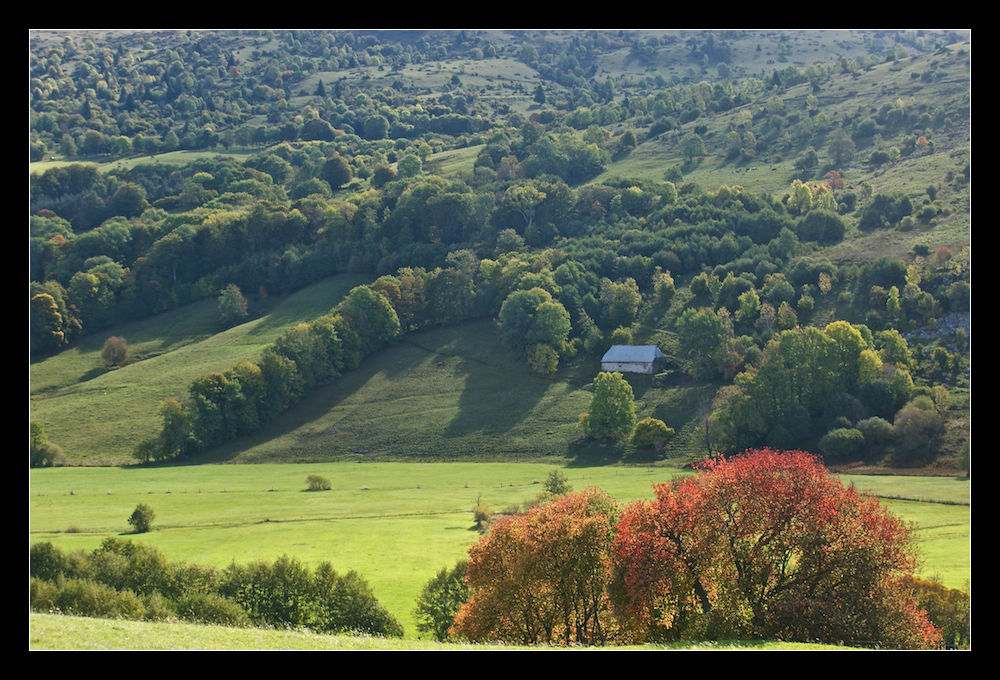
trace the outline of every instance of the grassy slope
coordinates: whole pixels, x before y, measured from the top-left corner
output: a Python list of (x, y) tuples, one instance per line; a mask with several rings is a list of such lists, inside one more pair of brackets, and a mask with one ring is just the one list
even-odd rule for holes
[[(324, 314), (351, 288), (369, 280), (362, 277), (345, 275), (328, 279), (273, 304), (268, 314), (220, 333), (216, 301), (207, 300), (149, 319), (113, 328), (85, 338), (60, 353), (30, 362), (30, 418), (42, 423), (51, 441), (63, 449), (70, 464), (117, 464), (129, 461), (135, 446), (142, 439), (156, 433), (159, 427), (157, 407), (164, 398), (184, 395), (193, 379), (210, 372), (227, 370), (243, 359), (253, 360), (289, 326)], [(99, 356), (104, 340), (113, 334), (126, 338), (135, 358), (125, 368), (106, 370)]]

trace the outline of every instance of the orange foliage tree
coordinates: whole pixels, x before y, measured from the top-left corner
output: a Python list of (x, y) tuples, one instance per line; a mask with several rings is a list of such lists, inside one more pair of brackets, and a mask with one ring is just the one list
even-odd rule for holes
[(678, 483), (655, 485), (655, 500), (632, 503), (623, 511), (617, 526), (611, 594), (614, 608), (624, 629), (634, 640), (756, 637), (896, 648), (932, 648), (941, 644), (940, 631), (932, 625), (902, 580), (914, 571), (915, 557), (910, 528), (878, 504), (878, 499), (861, 494), (830, 476), (817, 457), (800, 451), (780, 452), (765, 449), (703, 462), (699, 474)]
[(617, 506), (614, 501), (600, 490), (591, 488), (563, 496), (551, 503), (536, 507), (524, 514), (503, 518), (470, 550), (466, 576), (471, 596), (456, 614), (451, 635), (473, 641), (500, 641), (524, 644), (603, 644), (613, 637), (614, 625), (607, 601), (607, 586)]

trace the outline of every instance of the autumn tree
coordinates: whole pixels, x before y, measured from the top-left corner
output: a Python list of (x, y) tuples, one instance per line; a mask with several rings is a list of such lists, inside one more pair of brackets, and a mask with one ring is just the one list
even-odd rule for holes
[(103, 363), (108, 367), (125, 365), (128, 361), (131, 355), (131, 351), (125, 339), (118, 336), (111, 336), (105, 342), (102, 349), (101, 355)]
[(935, 648), (942, 638), (901, 580), (916, 568), (915, 548), (910, 528), (880, 505), (876, 497), (863, 495), (833, 478), (813, 455), (799, 451), (781, 452), (766, 449), (702, 462), (698, 474), (679, 483), (669, 482), (655, 486), (655, 499), (633, 503), (624, 510), (618, 525), (614, 551), (613, 603), (625, 627), (636, 640), (758, 637), (890, 648)]
[(496, 523), (491, 531), (470, 549), (466, 578), (471, 595), (455, 616), (452, 635), (472, 641), (499, 641), (523, 644), (604, 644), (613, 638), (614, 622), (607, 604), (606, 591), (617, 507), (614, 500), (598, 489), (590, 488), (562, 496), (550, 503), (536, 506), (522, 515), (509, 516)]

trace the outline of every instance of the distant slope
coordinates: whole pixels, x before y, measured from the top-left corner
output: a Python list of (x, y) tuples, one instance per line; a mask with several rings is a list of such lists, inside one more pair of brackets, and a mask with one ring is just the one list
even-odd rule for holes
[[(209, 372), (227, 370), (243, 359), (257, 360), (261, 352), (289, 326), (318, 317), (333, 308), (352, 287), (369, 281), (364, 277), (344, 274), (316, 284), (280, 300), (266, 315), (220, 333), (216, 301), (211, 298), (148, 320), (110, 329), (83, 339), (80, 343), (57, 354), (32, 362), (30, 418), (42, 423), (49, 438), (63, 449), (69, 464), (115, 464), (130, 461), (135, 447), (142, 438), (154, 435), (160, 428), (158, 405), (163, 399), (185, 395), (192, 380)], [(102, 366), (100, 355), (104, 340), (114, 334), (125, 338), (133, 350), (134, 360), (123, 368), (108, 370)]]

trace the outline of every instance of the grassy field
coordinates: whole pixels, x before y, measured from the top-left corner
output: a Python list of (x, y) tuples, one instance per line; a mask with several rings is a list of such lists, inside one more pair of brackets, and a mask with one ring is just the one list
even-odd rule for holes
[[(580, 651), (579, 648), (543, 647), (525, 648), (511, 645), (463, 644), (440, 643), (410, 639), (385, 639), (376, 637), (314, 634), (307, 631), (288, 631), (257, 629), (239, 629), (181, 623), (152, 623), (72, 617), (47, 614), (29, 614), (29, 650), (153, 651), (158, 650), (299, 651), (529, 651)], [(587, 651), (671, 650), (684, 651), (861, 651), (827, 645), (760, 641), (720, 641), (712, 642), (626, 647), (591, 648)]]
[[(106, 537), (123, 536), (158, 546), (169, 559), (225, 566), (260, 559), (272, 560), (286, 553), (312, 566), (326, 559), (340, 571), (355, 570), (367, 577), (380, 601), (401, 621), (409, 637), (416, 634), (411, 611), (422, 587), (439, 569), (453, 565), (479, 537), (473, 526), (472, 509), (479, 500), (499, 512), (536, 496), (547, 473), (557, 466), (535, 463), (366, 463), (214, 465), (158, 468), (106, 468), (84, 467), (31, 470), (29, 477), (29, 544), (47, 540), (65, 550), (93, 550)], [(924, 561), (922, 574), (933, 576), (949, 587), (965, 588), (971, 572), (971, 507), (892, 499), (888, 507), (905, 520), (914, 522)], [(653, 484), (688, 472), (642, 467), (569, 467), (562, 468), (575, 490), (597, 485), (622, 503), (651, 496)], [(924, 478), (917, 490), (909, 478), (852, 476), (844, 482), (903, 498), (914, 492), (950, 503), (968, 503), (968, 483), (946, 478)], [(126, 520), (138, 503), (148, 504), (156, 513), (153, 533), (130, 536)], [(306, 492), (306, 475), (327, 476), (334, 488), (327, 492)]]
[[(29, 366), (30, 390), (30, 418), (42, 423), (50, 440), (63, 449), (70, 464), (102, 465), (128, 462), (138, 441), (159, 431), (157, 405), (167, 397), (184, 395), (193, 380), (209, 372), (227, 370), (243, 359), (257, 360), (265, 347), (273, 342), (288, 326), (317, 317), (329, 311), (353, 287), (370, 280), (361, 276), (343, 275), (327, 279), (272, 304), (265, 315), (229, 330), (219, 328), (217, 301), (208, 299), (143, 321), (108, 329), (106, 333), (88, 336), (62, 352), (33, 360)], [(132, 350), (133, 360), (123, 368), (106, 369), (99, 356), (105, 339), (113, 334), (125, 338)]]

